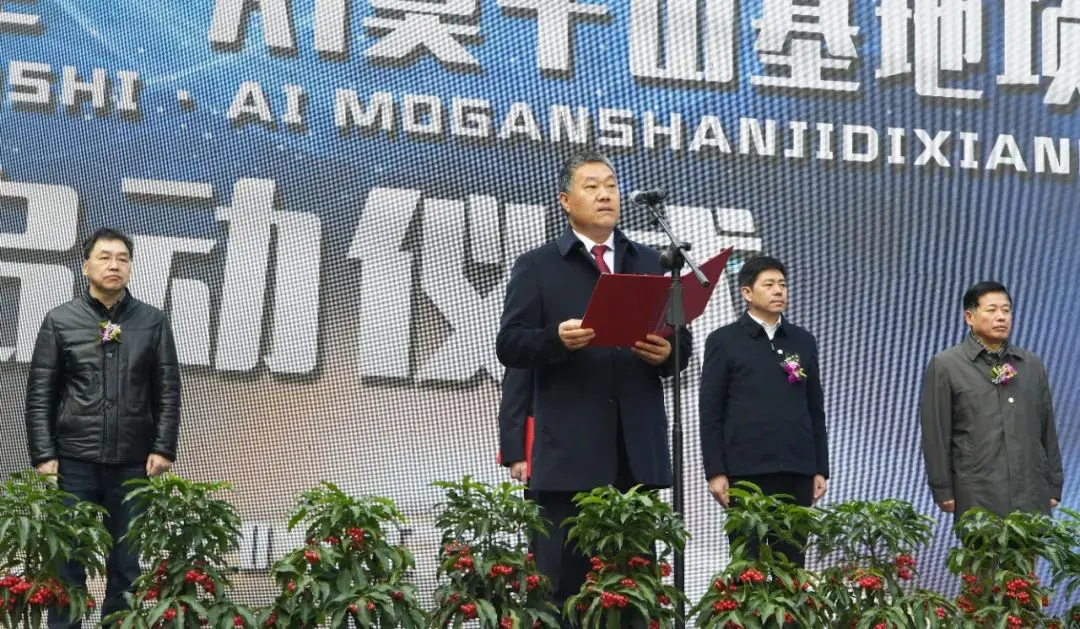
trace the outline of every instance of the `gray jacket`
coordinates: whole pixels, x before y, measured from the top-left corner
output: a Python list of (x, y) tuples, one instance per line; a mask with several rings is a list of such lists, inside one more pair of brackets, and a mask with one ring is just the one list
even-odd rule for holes
[(982, 345), (969, 334), (965, 340), (933, 357), (925, 375), (921, 412), (922, 446), (929, 485), (936, 503), (955, 500), (955, 517), (974, 507), (982, 507), (1002, 516), (1014, 511), (1049, 512), (1051, 498), (1061, 500), (1063, 474), (1056, 432), (1051, 394), (1045, 367), (1039, 358), (1029, 351), (1009, 345), (1005, 357), (1017, 370), (1016, 376), (1004, 386), (991, 383), (991, 363)]

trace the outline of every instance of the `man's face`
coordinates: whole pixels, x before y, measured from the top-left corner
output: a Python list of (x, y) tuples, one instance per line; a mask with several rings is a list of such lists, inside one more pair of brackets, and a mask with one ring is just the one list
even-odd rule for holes
[(965, 321), (979, 338), (992, 343), (1001, 343), (1008, 339), (1011, 332), (1012, 315), (1011, 308), (1011, 302), (1007, 294), (998, 292), (984, 294), (980, 299), (974, 309), (965, 311)]
[(90, 284), (98, 290), (107, 293), (117, 293), (126, 287), (130, 278), (130, 253), (124, 243), (119, 240), (106, 240), (102, 239), (95, 243), (88, 259), (83, 262), (83, 275), (88, 278)]
[(571, 225), (580, 232), (609, 232), (614, 229), (618, 221), (620, 212), (620, 196), (615, 175), (609, 167), (600, 162), (586, 162), (578, 167), (574, 173), (569, 192), (560, 193), (560, 203), (568, 215)]
[(742, 295), (752, 309), (759, 312), (765, 312), (779, 315), (786, 309), (787, 301), (787, 289), (785, 276), (779, 270), (765, 270), (758, 274), (754, 281), (752, 286), (741, 288)]

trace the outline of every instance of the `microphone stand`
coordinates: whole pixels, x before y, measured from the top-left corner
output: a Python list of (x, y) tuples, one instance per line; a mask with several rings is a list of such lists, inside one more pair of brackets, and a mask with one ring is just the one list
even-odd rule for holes
[[(681, 407), (681, 363), (680, 336), (686, 324), (681, 277), (684, 264), (690, 267), (696, 280), (704, 287), (708, 287), (710, 283), (699, 267), (688, 253), (692, 245), (676, 237), (663, 215), (663, 200), (658, 200), (654, 204), (644, 200), (641, 204), (647, 207), (652, 216), (652, 224), (660, 226), (671, 242), (660, 256), (661, 266), (672, 273), (666, 315), (666, 324), (672, 328), (672, 357), (675, 368), (673, 374), (673, 422), (672, 426), (673, 470), (673, 483), (672, 506), (674, 512), (681, 517), (684, 511), (683, 490), (683, 441)], [(685, 593), (685, 560), (683, 552), (675, 552), (674, 581), (676, 589)], [(680, 628), (685, 622), (685, 604), (680, 600), (677, 606)]]

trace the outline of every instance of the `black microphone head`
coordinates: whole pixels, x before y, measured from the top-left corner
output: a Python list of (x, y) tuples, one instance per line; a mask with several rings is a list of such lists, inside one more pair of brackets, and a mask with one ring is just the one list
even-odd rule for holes
[(631, 192), (629, 196), (631, 203), (637, 205), (653, 205), (661, 202), (666, 199), (667, 193), (664, 189), (652, 189), (654, 190), (636, 191)]

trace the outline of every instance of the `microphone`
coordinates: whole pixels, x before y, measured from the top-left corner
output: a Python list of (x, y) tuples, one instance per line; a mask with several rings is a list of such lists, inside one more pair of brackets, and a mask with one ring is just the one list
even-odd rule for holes
[(632, 205), (654, 205), (665, 200), (667, 196), (667, 192), (662, 189), (653, 189), (655, 190), (638, 191), (634, 191), (629, 194), (629, 199)]

